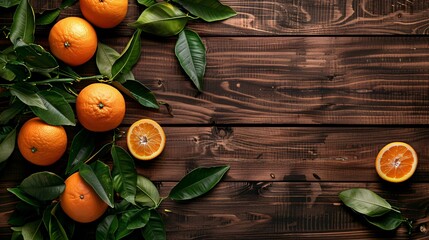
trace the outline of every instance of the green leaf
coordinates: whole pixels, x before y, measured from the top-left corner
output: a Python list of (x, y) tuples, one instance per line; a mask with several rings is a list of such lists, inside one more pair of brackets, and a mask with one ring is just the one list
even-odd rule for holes
[(41, 108), (37, 107), (29, 106), (35, 115), (39, 117), (44, 121), (49, 124), (54, 125), (66, 125), (75, 126), (76, 124), (75, 116), (73, 110), (68, 102), (64, 98), (61, 94), (55, 92), (53, 91), (46, 90), (38, 92), (42, 99), (42, 100), (47, 109), (45, 110)]
[(20, 39), (19, 39), (15, 46), (15, 50), (18, 60), (25, 62), (32, 72), (49, 73), (60, 68), (55, 58), (47, 51), (41, 46), (36, 44), (27, 44)]
[(52, 200), (56, 198), (64, 191), (65, 187), (64, 180), (60, 177), (54, 173), (44, 171), (46, 172), (41, 172), (35, 173), (24, 179), (18, 187), (25, 192), (31, 196), (39, 200), (43, 201)]
[(11, 27), (10, 38), (11, 42), (15, 45), (18, 39), (22, 39), (25, 43), (31, 43), (34, 41), (35, 23), (35, 17), (33, 9), (30, 4), (28, 0), (21, 0), (21, 1), (14, 13), (12, 26)]
[(66, 175), (70, 175), (79, 169), (90, 156), (95, 148), (95, 141), (94, 134), (86, 129), (82, 128), (74, 137), (71, 144), (70, 148), (70, 152), (67, 166), (66, 171)]
[(180, 4), (187, 10), (194, 15), (199, 17), (204, 20), (208, 22), (223, 20), (227, 19), (236, 15), (237, 14), (233, 9), (228, 6), (224, 5), (217, 0), (172, 0), (175, 2)]
[[(13, 152), (15, 148), (16, 134), (16, 129), (12, 129), (2, 141), (0, 141), (0, 163), (5, 161), (10, 157)], [(3, 127), (2, 127), (3, 129), (5, 128)]]
[(52, 9), (44, 11), (44, 12), (37, 16), (35, 21), (36, 25), (48, 25), (54, 22), (58, 17), (61, 12), (61, 9), (57, 9), (59, 8), (55, 9)]
[(109, 46), (100, 42), (99, 42), (97, 46), (96, 59), (96, 64), (98, 69), (101, 74), (110, 78), (112, 77), (112, 67), (114, 63), (120, 56), (120, 54), (115, 50)]
[(165, 36), (163, 37), (173, 36), (179, 33), (184, 28), (190, 18), (177, 7), (167, 2), (161, 2), (156, 4), (155, 4), (144, 10), (137, 20), (136, 22), (130, 24), (130, 26), (143, 30), (145, 32), (159, 36)]
[(96, 240), (115, 240), (115, 233), (118, 228), (119, 223), (116, 215), (107, 215), (98, 225), (96, 231)]
[(147, 209), (132, 209), (127, 211), (122, 214), (121, 219), (120, 217), (121, 222), (124, 222), (126, 227), (128, 230), (132, 230), (141, 228), (145, 226), (149, 220), (150, 214), (150, 210), (146, 208)]
[(33, 198), (26, 193), (22, 190), (19, 188), (7, 188), (7, 192), (8, 191), (13, 194), (21, 200), (26, 203), (32, 206), (36, 207), (40, 207), (41, 205), (41, 204), (38, 200)]
[(2, 78), (8, 81), (10, 81), (14, 80), (16, 76), (12, 71), (7, 68), (6, 67), (6, 66), (9, 61), (9, 59), (6, 54), (0, 54), (0, 78)]
[[(51, 209), (50, 214), (52, 219), (53, 216), (64, 230), (67, 237), (71, 239), (73, 236), (75, 228), (75, 221), (68, 217), (62, 210), (59, 203), (56, 203)], [(49, 225), (48, 228), (46, 229), (49, 229)]]
[(120, 220), (118, 226), (118, 228), (115, 234), (115, 240), (119, 240), (126, 237), (127, 236), (131, 234), (134, 230), (130, 229), (128, 229), (126, 224), (125, 222)]
[(148, 179), (140, 175), (137, 178), (137, 190), (135, 200), (135, 202), (140, 204), (143, 206), (145, 206), (153, 208), (157, 208), (160, 203), (161, 199), (158, 190), (154, 184)]
[(367, 189), (359, 188), (354, 188), (343, 191), (339, 194), (339, 198), (342, 200), (345, 205), (351, 208), (355, 211), (370, 217), (374, 217), (381, 216), (392, 210), (393, 210), (390, 204), (384, 199), (375, 193)]
[(133, 158), (122, 148), (113, 144), (111, 151), (111, 153), (113, 160), (113, 173), (112, 171), (113, 179), (113, 184), (115, 191), (119, 193), (122, 198), (126, 199), (129, 203), (135, 204), (136, 187), (137, 179), (137, 174)]
[(39, 213), (40, 209), (37, 207), (27, 204), (26, 202), (20, 201), (15, 206), (15, 208), (12, 214), (9, 218), (7, 223), (13, 226), (22, 226), (26, 223), (33, 221), (41, 216), (40, 215)]
[(12, 227), (11, 229), (13, 230), (12, 237), (11, 235), (11, 240), (24, 240), (23, 236), (22, 235), (22, 227), (18, 228), (19, 227)]
[(186, 73), (192, 81), (199, 91), (202, 91), (203, 83), (203, 78), (205, 73), (206, 63), (206, 50), (204, 45), (199, 36), (196, 32), (190, 30), (184, 29), (179, 35), (175, 48), (175, 53), (178, 60), (182, 68)]
[(43, 224), (41, 219), (35, 221), (27, 223), (22, 227), (22, 233), (24, 240), (30, 239), (33, 240), (43, 240), (42, 229)]
[(45, 106), (41, 96), (37, 93), (38, 89), (35, 87), (27, 83), (23, 83), (19, 82), (15, 84), (10, 88), (10, 90), (11, 94), (15, 96), (24, 103), (29, 106), (32, 106), (47, 110), (47, 107)]
[(69, 239), (65, 230), (61, 223), (56, 216), (52, 215), (50, 218), (48, 231), (49, 231), (50, 240), (67, 240)]
[[(51, 91), (55, 92), (59, 94), (64, 97), (65, 100), (69, 103), (75, 103), (76, 101), (76, 96), (71, 94), (66, 90), (63, 88), (57, 87), (58, 84), (53, 83), (52, 85), (53, 85), (50, 90)], [(65, 87), (64, 85), (63, 87)]]
[(137, 29), (139, 30), (136, 30), (118, 59), (116, 59), (112, 67), (111, 73), (112, 79), (116, 79), (120, 74), (129, 72), (138, 61), (140, 59), (141, 49), (141, 40), (140, 36), (141, 34), (141, 30)]
[(91, 166), (84, 164), (80, 166), (79, 172), (80, 176), (90, 185), (103, 201), (111, 207), (114, 208), (113, 201), (113, 193), (112, 180), (110, 174), (110, 170), (108, 166), (100, 161), (95, 161)]
[(179, 181), (179, 183), (170, 191), (169, 197), (174, 200), (187, 200), (195, 198), (200, 196), (206, 193), (214, 187), (221, 180), (225, 173), (229, 170), (230, 166), (218, 166), (214, 167), (203, 167), (197, 168), (192, 171)]
[(78, 0), (64, 0), (61, 2), (60, 9), (62, 9), (62, 10), (74, 5), (77, 1), (78, 3)]
[(6, 8), (10, 8), (10, 7), (18, 5), (20, 2), (20, 0), (3, 0), (1, 1), (0, 2), (0, 7)]
[(14, 74), (14, 76), (15, 76), (13, 80), (18, 81), (24, 81), (30, 78), (32, 74), (31, 73), (30, 69), (22, 62), (14, 60), (10, 61), (8, 61), (5, 66), (6, 69)]
[(378, 227), (383, 230), (387, 230), (388, 231), (393, 230), (400, 226), (405, 220), (400, 213), (393, 211), (389, 211), (389, 212), (381, 216), (377, 217), (370, 217), (364, 216), (365, 219), (371, 224)]
[(156, 0), (137, 0), (139, 4), (144, 5), (144, 6), (149, 7), (157, 3)]
[(121, 83), (114, 81), (112, 84), (117, 88), (126, 94), (134, 99), (143, 106), (156, 109), (159, 109), (159, 105), (156, 99), (154, 94), (144, 85), (140, 82), (135, 80), (127, 80), (121, 84)]
[[(6, 124), (24, 110), (26, 105), (19, 100), (15, 101), (6, 109), (4, 110), (0, 113), (0, 125), (4, 125)], [(0, 154), (1, 155), (1, 151)]]
[(159, 240), (166, 240), (166, 233), (165, 229), (164, 224), (161, 217), (156, 210), (151, 210), (150, 214), (150, 218), (148, 222), (144, 228), (142, 230), (142, 234), (144, 238), (144, 239)]

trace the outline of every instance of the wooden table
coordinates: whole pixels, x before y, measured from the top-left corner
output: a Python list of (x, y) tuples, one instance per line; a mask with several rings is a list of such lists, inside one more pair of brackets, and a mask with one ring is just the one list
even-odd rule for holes
[[(338, 192), (353, 187), (367, 188), (374, 191), (402, 210), (404, 216), (414, 220), (412, 239), (428, 239), (429, 171), (429, 41), (426, 36), (429, 31), (429, 0), (358, 0), (354, 1), (336, 0), (296, 0), (268, 1), (222, 0), (238, 12), (237, 16), (223, 22), (213, 23), (193, 22), (188, 26), (199, 33), (207, 47), (207, 67), (204, 92), (200, 94), (184, 75), (175, 59), (173, 50), (176, 38), (161, 39), (148, 36), (142, 36), (142, 58), (133, 70), (135, 77), (153, 90), (158, 100), (169, 103), (173, 109), (171, 117), (165, 107), (155, 111), (143, 108), (128, 99), (126, 117), (121, 128), (125, 131), (131, 123), (144, 117), (153, 118), (164, 127), (168, 139), (165, 151), (159, 158), (149, 163), (137, 162), (138, 171), (155, 182), (164, 197), (178, 180), (195, 167), (228, 164), (231, 168), (221, 183), (207, 195), (189, 203), (178, 203), (165, 200), (160, 208), (170, 239), (409, 239), (405, 226), (391, 232), (384, 232), (369, 225), (339, 202)], [(387, 183), (379, 178), (374, 167), (374, 160), (379, 150), (386, 144), (395, 141), (403, 141), (413, 145), (419, 156), (419, 165), (412, 179), (402, 184)], [(17, 201), (5, 188), (17, 185), (26, 175), (42, 169), (29, 165), (15, 152), (7, 168), (0, 175), (0, 239), (7, 239), (11, 233), (7, 221)], [(143, 9), (138, 7), (135, 1), (130, 1), (129, 13), (123, 24), (113, 30), (98, 32), (101, 41), (121, 51), (133, 31), (125, 25), (135, 20)], [(95, 60), (77, 70), (81, 73), (96, 74)], [(48, 28), (42, 29), (36, 40), (46, 45)], [(78, 6), (63, 12), (62, 16), (80, 15)], [(2, 22), (11, 23), (10, 13), (0, 17)], [(40, 10), (47, 6), (41, 3), (34, 3)], [(125, 146), (125, 140), (120, 140), (120, 145)]]

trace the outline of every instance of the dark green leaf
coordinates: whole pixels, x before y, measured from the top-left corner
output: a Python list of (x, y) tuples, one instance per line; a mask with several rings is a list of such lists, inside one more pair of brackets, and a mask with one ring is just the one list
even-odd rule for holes
[(182, 68), (186, 73), (192, 81), (199, 91), (202, 91), (203, 83), (203, 78), (205, 73), (206, 63), (206, 50), (204, 45), (199, 36), (196, 32), (190, 30), (184, 29), (179, 35), (175, 48), (175, 53), (178, 60)]
[(31, 196), (41, 201), (52, 200), (56, 198), (64, 191), (65, 187), (64, 180), (56, 174), (49, 172), (39, 172), (31, 175), (23, 180), (19, 186), (19, 188)]
[(7, 188), (7, 192), (8, 191), (13, 194), (21, 200), (26, 203), (32, 206), (37, 207), (41, 206), (41, 204), (38, 200), (33, 198), (29, 195), (19, 188)]
[(217, 184), (222, 178), (225, 173), (229, 170), (229, 166), (218, 166), (214, 167), (203, 167), (195, 169), (189, 173), (182, 179), (179, 182), (170, 192), (169, 197), (174, 200), (187, 200), (195, 198), (200, 196), (206, 193), (210, 190), (217, 185)]
[(52, 216), (56, 218), (57, 220), (61, 225), (61, 226), (64, 230), (67, 236), (71, 239), (74, 233), (75, 227), (75, 221), (68, 217), (62, 210), (59, 203), (56, 203), (53, 207), (50, 213), (51, 215)]
[(49, 231), (50, 240), (67, 240), (69, 239), (65, 230), (61, 223), (56, 216), (52, 215), (50, 219), (48, 232)]
[(29, 68), (23, 63), (19, 61), (13, 60), (12, 61), (8, 61), (5, 66), (6, 69), (14, 74), (15, 78), (12, 80), (19, 81), (24, 81), (30, 78), (31, 77), (31, 73)]
[(15, 45), (18, 39), (22, 39), (25, 43), (31, 43), (34, 41), (35, 23), (35, 17), (33, 9), (30, 4), (28, 0), (21, 0), (21, 1), (14, 13), (12, 26), (11, 27), (10, 38), (11, 42)]
[(113, 159), (113, 173), (112, 171), (113, 179), (113, 184), (115, 191), (119, 193), (122, 198), (126, 199), (129, 203), (135, 204), (136, 187), (137, 179), (137, 174), (133, 158), (122, 148), (118, 146), (114, 145), (111, 150), (111, 154)]
[(12, 227), (11, 229), (13, 230), (12, 237), (11, 235), (11, 240), (24, 240), (23, 236), (22, 235), (22, 227)]
[(43, 240), (43, 236), (41, 231), (43, 226), (42, 221), (41, 219), (35, 221), (27, 223), (22, 227), (22, 234), (24, 238), (24, 240), (30, 239), (33, 240)]
[(20, 2), (20, 0), (3, 0), (1, 1), (0, 2), (0, 7), (6, 8), (10, 8), (10, 7), (18, 5)]
[(142, 230), (142, 234), (144, 238), (144, 239), (159, 240), (166, 240), (166, 233), (165, 229), (164, 224), (161, 217), (156, 210), (151, 210), (150, 214), (150, 218), (148, 222), (144, 228)]
[(123, 221), (119, 221), (118, 226), (118, 228), (115, 234), (115, 240), (119, 240), (126, 237), (127, 236), (131, 234), (134, 230), (130, 229), (128, 229), (126, 223)]
[(191, 13), (196, 16), (197, 16), (206, 21), (209, 22), (217, 21), (227, 19), (236, 15), (237, 14), (233, 9), (228, 6), (224, 5), (217, 0), (172, 0), (177, 3), (178, 3)]
[(131, 208), (132, 207), (136, 206), (134, 205), (133, 205), (127, 201), (125, 200), (123, 200), (118, 203), (116, 203), (114, 204), (114, 208), (112, 212), (115, 214), (118, 214)]
[(60, 75), (76, 79), (80, 78), (81, 76), (74, 71), (70, 66), (66, 65), (65, 64), (60, 62), (59, 64), (60, 68), (59, 73)]
[(48, 205), (44, 210), (43, 213), (42, 220), (45, 226), (45, 229), (48, 230), (49, 230), (49, 225), (51, 218), (52, 214), (52, 210), (57, 206), (56, 204), (54, 205), (50, 204), (52, 205)]
[(49, 73), (53, 71), (58, 69), (58, 64), (55, 58), (47, 51), (41, 46), (36, 44), (27, 44), (21, 40), (18, 40), (15, 46), (15, 50), (18, 60), (25, 62), (32, 72)]
[(9, 60), (6, 54), (0, 54), (0, 78), (2, 78), (8, 81), (10, 81), (14, 80), (16, 76), (15, 75), (12, 71), (6, 68), (6, 64), (10, 61)]
[(401, 223), (405, 221), (405, 220), (400, 213), (393, 211), (391, 211), (379, 217), (368, 217), (364, 216), (364, 217), (367, 221), (373, 225), (378, 227), (383, 230), (387, 230), (388, 231), (396, 229)]
[(75, 126), (75, 116), (73, 110), (68, 102), (64, 98), (61, 94), (55, 92), (53, 91), (46, 90), (38, 92), (42, 99), (42, 100), (47, 109), (45, 110), (38, 107), (29, 106), (35, 115), (39, 117), (44, 121), (49, 124), (54, 125), (66, 125)]
[(92, 160), (93, 159), (101, 158), (106, 154), (111, 152), (111, 148), (113, 144), (111, 141), (110, 143), (108, 143), (104, 145), (95, 153), (87, 160), (88, 162)]
[(156, 0), (138, 0), (138, 3), (147, 7), (149, 7), (157, 3)]
[(100, 42), (99, 42), (97, 47), (96, 58), (96, 64), (98, 69), (101, 74), (110, 78), (112, 77), (112, 67), (114, 63), (120, 56), (120, 54), (115, 50), (107, 45)]
[(35, 87), (27, 83), (22, 83), (20, 82), (13, 85), (10, 90), (11, 94), (15, 96), (24, 103), (29, 106), (32, 106), (37, 107), (43, 109), (47, 109), (47, 107), (45, 106), (41, 96), (37, 93), (38, 89)]
[(184, 28), (188, 21), (189, 17), (184, 13), (177, 7), (167, 2), (162, 2), (153, 5), (143, 11), (139, 17), (136, 22), (130, 24), (130, 26), (141, 29), (145, 32), (159, 36), (173, 36), (179, 33)]
[(36, 20), (35, 21), (36, 25), (47, 25), (53, 23), (58, 17), (61, 12), (61, 9), (49, 9), (51, 10), (47, 10), (40, 14), (41, 15), (36, 16)]
[(148, 179), (140, 175), (137, 178), (137, 190), (136, 194), (135, 201), (143, 206), (145, 206), (153, 208), (157, 208), (160, 203), (161, 199), (158, 190), (154, 184)]
[(16, 134), (16, 129), (12, 129), (2, 141), (0, 141), (0, 163), (5, 161), (10, 157), (13, 152), (15, 148)]
[(95, 139), (93, 133), (83, 128), (75, 135), (71, 144), (69, 157), (66, 172), (67, 175), (70, 175), (79, 169), (82, 164), (90, 157), (92, 153), (95, 148)]
[(28, 204), (22, 201), (18, 202), (15, 206), (15, 208), (12, 214), (8, 219), (8, 223), (13, 226), (23, 226), (25, 223), (33, 221), (39, 218), (40, 218), (40, 213), (39, 215), (40, 210), (39, 208)]
[(65, 100), (69, 103), (75, 103), (76, 99), (76, 96), (69, 93), (66, 89), (58, 87), (55, 87), (59, 84), (51, 84), (54, 86), (49, 90), (57, 93), (64, 97)]
[[(25, 104), (23, 103), (19, 100), (15, 101), (6, 109), (4, 110), (0, 113), (0, 125), (4, 125), (6, 124), (20, 113), (25, 109)], [(1, 156), (1, 152), (0, 154)]]
[(116, 215), (107, 215), (98, 225), (96, 231), (96, 240), (115, 240), (115, 233), (118, 228), (119, 223)]
[(121, 221), (125, 223), (125, 225), (128, 230), (132, 230), (141, 228), (145, 226), (149, 220), (150, 214), (150, 210), (148, 209), (132, 209), (123, 213), (120, 219)]
[(127, 81), (128, 80), (135, 80), (135, 78), (132, 72), (130, 71), (128, 72), (126, 72), (118, 75), (115, 80), (116, 81), (120, 83), (123, 83)]
[(129, 72), (138, 61), (140, 59), (141, 49), (141, 40), (140, 36), (141, 34), (141, 30), (136, 30), (118, 59), (116, 59), (112, 67), (111, 73), (112, 79), (115, 79), (121, 74)]
[(127, 80), (121, 84), (121, 83), (114, 81), (112, 84), (117, 88), (129, 96), (133, 98), (139, 103), (143, 106), (156, 109), (160, 109), (157, 101), (153, 93), (144, 85), (140, 82), (135, 80)]
[(91, 166), (84, 164), (80, 166), (79, 172), (80, 176), (90, 185), (103, 201), (111, 207), (114, 208), (113, 201), (113, 191), (112, 182), (110, 174), (110, 170), (108, 166), (100, 161), (95, 161)]
[(65, 9), (69, 7), (74, 5), (78, 0), (64, 0), (61, 2), (60, 9)]
[(391, 205), (384, 199), (375, 193), (367, 189), (359, 188), (354, 188), (343, 191), (339, 194), (339, 198), (342, 200), (345, 205), (351, 208), (355, 211), (370, 217), (375, 217), (383, 215), (392, 210)]

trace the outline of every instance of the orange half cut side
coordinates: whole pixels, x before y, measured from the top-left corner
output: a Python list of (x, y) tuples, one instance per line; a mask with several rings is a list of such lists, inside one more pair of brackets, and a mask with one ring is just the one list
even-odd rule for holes
[(156, 122), (150, 119), (141, 119), (132, 124), (128, 131), (127, 136), (127, 145), (130, 152), (134, 157), (140, 160), (150, 160), (156, 158), (163, 150), (165, 146), (166, 140), (165, 134), (161, 126)]
[(401, 182), (405, 181), (411, 177), (414, 173), (416, 169), (418, 161), (417, 155), (415, 151), (409, 144), (401, 142), (392, 142), (383, 147), (378, 154), (375, 162), (376, 170), (380, 177), (387, 181), (392, 182)]

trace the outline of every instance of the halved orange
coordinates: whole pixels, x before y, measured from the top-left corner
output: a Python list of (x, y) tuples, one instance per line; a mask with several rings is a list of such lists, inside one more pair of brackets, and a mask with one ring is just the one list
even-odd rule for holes
[(162, 128), (158, 123), (153, 120), (149, 119), (141, 119), (132, 124), (127, 133), (127, 145), (130, 152), (134, 157), (140, 160), (150, 160), (156, 158), (163, 150), (165, 146), (166, 140), (165, 134)]
[(392, 182), (402, 182), (410, 178), (414, 173), (416, 169), (418, 161), (417, 155), (415, 151), (409, 144), (402, 142), (392, 142), (383, 147), (378, 154), (375, 162), (376, 170), (380, 177), (387, 181)]

